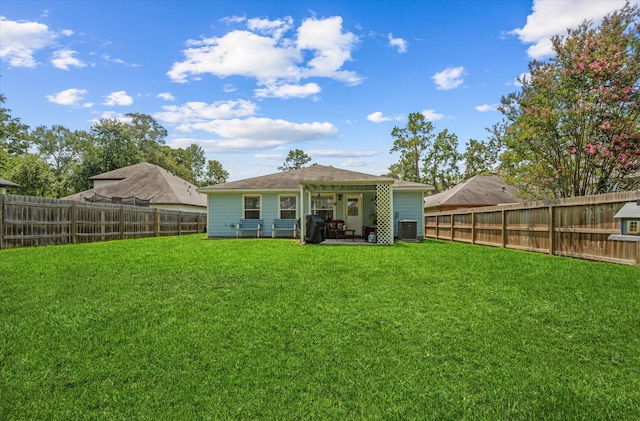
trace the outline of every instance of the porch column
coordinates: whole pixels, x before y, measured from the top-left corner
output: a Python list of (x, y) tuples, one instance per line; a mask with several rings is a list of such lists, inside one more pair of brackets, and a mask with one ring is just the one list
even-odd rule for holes
[(376, 184), (377, 202), (377, 227), (376, 231), (377, 239), (377, 243), (392, 245), (394, 242), (393, 193), (393, 188), (392, 184)]
[(300, 210), (300, 243), (303, 244), (305, 243), (306, 227), (306, 220), (305, 216), (306, 214), (304, 206), (304, 187), (301, 183), (300, 188), (299, 200), (300, 204), (299, 208)]

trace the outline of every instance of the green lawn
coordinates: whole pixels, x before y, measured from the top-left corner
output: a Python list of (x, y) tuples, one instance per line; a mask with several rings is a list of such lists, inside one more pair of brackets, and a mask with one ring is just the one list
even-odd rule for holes
[(382, 247), (301, 245), (289, 240), (256, 239), (208, 241), (201, 235), (0, 251), (0, 419), (307, 419), (636, 419), (640, 413), (640, 272), (638, 268), (456, 243), (429, 241)]

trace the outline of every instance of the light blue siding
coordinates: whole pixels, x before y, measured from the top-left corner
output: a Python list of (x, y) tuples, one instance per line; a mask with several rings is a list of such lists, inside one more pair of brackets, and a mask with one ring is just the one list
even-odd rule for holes
[[(239, 193), (219, 193), (215, 194), (208, 194), (208, 237), (235, 237), (236, 233), (235, 226), (243, 216), (243, 194)], [(279, 219), (279, 205), (278, 198), (279, 194), (285, 194), (294, 195), (298, 198), (298, 193), (284, 192), (280, 192), (270, 193), (252, 193), (249, 195), (260, 195), (262, 199), (261, 202), (261, 218), (264, 224), (263, 225), (262, 237), (271, 237), (271, 228), (274, 219)]]
[[(236, 237), (235, 225), (242, 217), (242, 193), (217, 193), (208, 195), (208, 237)], [(394, 215), (394, 236), (398, 237), (398, 221), (409, 219), (417, 221), (418, 238), (424, 237), (423, 192), (403, 192), (394, 191), (393, 207)], [(282, 194), (295, 195), (299, 199), (299, 192), (283, 191), (284, 192), (252, 193), (261, 195), (262, 199), (261, 206), (261, 218), (264, 222), (262, 236), (271, 237), (272, 220), (280, 218), (278, 196)], [(363, 197), (363, 225), (369, 224), (369, 214), (375, 210), (374, 196), (376, 192), (364, 192)], [(342, 202), (334, 209), (336, 219), (341, 219), (343, 215)], [(309, 210), (308, 195), (304, 194), (305, 209)], [(300, 203), (297, 203), (297, 218), (300, 218)], [(344, 195), (349, 192), (336, 192)], [(356, 234), (360, 234), (359, 229)]]
[(208, 194), (208, 237), (230, 237), (235, 236), (235, 225), (242, 217), (242, 195), (234, 194)]
[(423, 192), (402, 192), (394, 191), (393, 209), (394, 211), (394, 236), (397, 237), (399, 232), (398, 229), (399, 226), (398, 222), (404, 219), (416, 220), (417, 224), (417, 234), (419, 239), (424, 238), (424, 220), (423, 197)]

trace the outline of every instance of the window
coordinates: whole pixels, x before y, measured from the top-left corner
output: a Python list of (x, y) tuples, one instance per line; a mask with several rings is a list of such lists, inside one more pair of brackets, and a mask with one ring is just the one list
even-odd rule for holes
[(311, 206), (312, 210), (312, 214), (319, 216), (326, 221), (334, 219), (334, 206), (335, 200), (333, 196), (324, 196), (321, 195), (313, 197), (312, 198)]
[(279, 198), (279, 211), (280, 219), (295, 219), (297, 215), (297, 196), (293, 195), (280, 195)]
[(255, 196), (249, 195), (245, 195), (247, 196), (243, 196), (243, 211), (244, 219), (260, 219), (260, 215), (261, 213), (260, 209), (261, 205), (261, 196), (257, 195)]
[(632, 234), (636, 234), (640, 233), (640, 221), (627, 221), (627, 233)]

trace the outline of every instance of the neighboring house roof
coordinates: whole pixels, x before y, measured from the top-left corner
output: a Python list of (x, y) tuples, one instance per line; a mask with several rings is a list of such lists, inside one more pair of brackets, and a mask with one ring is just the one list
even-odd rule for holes
[(0, 178), (0, 187), (15, 188), (21, 187), (20, 185), (12, 182), (8, 180)]
[(301, 184), (355, 184), (393, 184), (395, 190), (431, 190), (433, 186), (362, 173), (321, 165), (313, 165), (313, 166), (256, 177), (204, 187), (197, 190), (204, 193), (257, 190), (298, 190)]
[(135, 195), (139, 199), (150, 200), (150, 205), (186, 205), (206, 208), (207, 202), (206, 195), (197, 192), (197, 187), (161, 167), (145, 162), (137, 164), (93, 176), (88, 179), (94, 181), (103, 181), (114, 180), (111, 183), (66, 197), (71, 200), (81, 200), (85, 197), (89, 198), (96, 194), (108, 197), (131, 197)]
[(629, 202), (624, 205), (613, 218), (640, 218), (640, 200), (634, 202)]
[(491, 206), (494, 205), (521, 202), (515, 196), (517, 190), (514, 186), (505, 185), (503, 180), (498, 175), (477, 175), (445, 191), (424, 198), (424, 208), (461, 207)]

